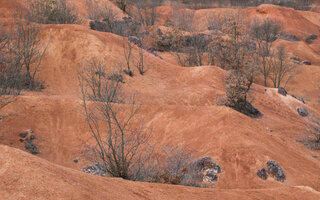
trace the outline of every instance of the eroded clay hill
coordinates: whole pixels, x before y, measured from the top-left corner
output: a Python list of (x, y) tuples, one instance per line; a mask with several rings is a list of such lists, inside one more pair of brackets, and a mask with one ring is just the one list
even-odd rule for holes
[[(214, 188), (206, 189), (178, 186), (134, 182), (113, 178), (106, 178), (85, 174), (79, 170), (87, 164), (82, 161), (74, 164), (73, 159), (79, 157), (85, 148), (93, 144), (91, 136), (80, 107), (80, 97), (77, 73), (80, 64), (94, 57), (105, 59), (111, 71), (116, 69), (123, 58), (122, 38), (116, 35), (90, 30), (87, 25), (42, 25), (42, 39), (50, 44), (42, 64), (39, 79), (45, 81), (46, 88), (41, 92), (26, 92), (1, 112), (11, 116), (1, 121), (0, 146), (0, 199), (179, 199), (320, 199), (320, 151), (312, 151), (296, 141), (305, 137), (303, 133), (307, 121), (297, 113), (297, 107), (306, 107), (313, 115), (320, 115), (320, 107), (318, 97), (320, 93), (320, 81), (319, 38), (311, 46), (302, 41), (296, 42), (282, 41), (292, 54), (311, 61), (313, 66), (300, 65), (299, 69), (300, 73), (291, 80), (287, 87), (289, 93), (309, 99), (305, 104), (290, 96), (282, 96), (274, 89), (255, 84), (250, 95), (252, 102), (263, 114), (262, 118), (252, 119), (229, 108), (215, 105), (218, 99), (224, 93), (226, 72), (220, 68), (211, 66), (186, 68), (172, 64), (151, 54), (146, 53), (145, 60), (148, 70), (143, 77), (134, 69), (135, 77), (125, 76), (124, 89), (126, 93), (135, 94), (142, 105), (140, 115), (144, 117), (146, 124), (153, 127), (153, 140), (160, 144), (186, 145), (200, 156), (211, 156), (224, 170)], [(275, 17), (283, 21), (285, 29), (291, 33), (295, 33), (300, 37), (302, 33), (319, 34), (320, 13), (300, 11), (268, 5), (263, 5), (257, 8), (249, 8), (243, 11), (249, 16)], [(262, 180), (255, 173), (269, 160), (277, 160), (285, 172), (287, 179), (282, 183), (270, 179)], [(29, 129), (33, 130), (37, 138), (35, 142), (40, 150), (40, 154), (36, 156), (24, 152), (23, 143), (19, 142), (19, 133)], [(218, 9), (196, 11), (196, 18), (200, 29), (207, 26), (201, 19), (208, 12), (216, 12)], [(0, 4), (2, 11), (10, 8), (4, 0)], [(134, 47), (134, 55), (138, 54), (138, 49)], [(79, 1), (79, 7), (84, 6), (83, 1)]]

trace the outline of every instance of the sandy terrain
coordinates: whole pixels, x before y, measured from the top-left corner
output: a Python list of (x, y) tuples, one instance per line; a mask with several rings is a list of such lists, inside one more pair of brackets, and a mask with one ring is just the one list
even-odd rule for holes
[[(299, 73), (287, 85), (288, 93), (308, 99), (305, 105), (290, 96), (285, 97), (278, 94), (276, 90), (255, 84), (249, 100), (264, 114), (261, 119), (252, 119), (229, 108), (216, 105), (217, 99), (223, 95), (225, 84), (224, 80), (226, 72), (218, 67), (209, 66), (189, 68), (178, 66), (147, 53), (145, 59), (148, 70), (144, 76), (138, 75), (138, 71), (134, 69), (135, 77), (125, 77), (124, 91), (135, 94), (142, 105), (140, 115), (144, 117), (146, 123), (153, 127), (153, 141), (157, 141), (158, 145), (172, 144), (177, 145), (188, 145), (198, 156), (211, 156), (224, 170), (214, 188), (206, 189), (179, 186), (133, 182), (115, 178), (100, 177), (86, 174), (79, 170), (87, 164), (82, 159), (76, 164), (73, 159), (80, 157), (84, 149), (94, 144), (80, 107), (77, 73), (80, 64), (93, 57), (104, 58), (108, 64), (108, 70), (116, 70), (123, 59), (122, 37), (111, 34), (93, 31), (85, 25), (42, 25), (42, 41), (49, 42), (49, 47), (42, 63), (38, 77), (45, 82), (46, 88), (41, 92), (24, 92), (15, 103), (10, 105), (0, 112), (11, 116), (1, 121), (0, 144), (0, 199), (173, 199), (308, 199), (312, 200), (320, 199), (320, 152), (310, 150), (295, 141), (306, 137), (304, 130), (307, 119), (299, 116), (296, 109), (305, 106), (313, 115), (320, 115), (319, 97), (320, 93), (320, 39), (309, 45), (302, 41), (298, 42), (278, 41), (285, 45), (293, 55), (313, 62), (312, 66), (299, 65)], [(257, 8), (250, 8), (243, 10), (249, 18), (270, 16), (282, 20), (285, 30), (301, 37), (303, 33), (319, 35), (320, 21), (320, 13), (301, 11), (269, 5), (263, 5)], [(272, 179), (262, 180), (256, 175), (256, 171), (265, 165), (268, 160), (276, 160), (285, 171), (287, 178), (283, 184)], [(19, 133), (32, 128), (37, 138), (35, 142), (41, 151), (37, 156), (24, 152), (23, 144), (19, 140)], [(208, 9), (196, 11), (195, 16), (200, 31), (206, 27), (205, 17), (207, 12), (224, 12), (224, 9)], [(6, 0), (0, 0), (0, 11), (14, 9), (8, 5)], [(84, 0), (77, 1), (80, 12), (85, 16)], [(1, 12), (0, 18), (8, 18), (10, 12)], [(133, 54), (137, 55), (138, 51), (135, 46)], [(169, 14), (159, 8), (164, 16)]]

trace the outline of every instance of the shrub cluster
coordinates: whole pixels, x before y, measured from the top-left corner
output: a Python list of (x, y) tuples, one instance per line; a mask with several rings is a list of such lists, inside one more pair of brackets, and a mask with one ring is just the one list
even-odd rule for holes
[(66, 0), (32, 0), (29, 2), (28, 9), (28, 19), (31, 21), (44, 24), (74, 24), (79, 23), (80, 20), (77, 11), (75, 7), (67, 3)]

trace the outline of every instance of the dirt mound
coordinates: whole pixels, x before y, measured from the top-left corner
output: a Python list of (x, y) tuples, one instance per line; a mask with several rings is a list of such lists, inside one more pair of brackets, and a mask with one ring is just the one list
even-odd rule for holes
[(1, 179), (0, 184), (0, 192), (1, 198), (10, 200), (17, 199), (28, 199), (31, 197), (34, 199), (125, 199), (208, 199), (216, 198), (221, 199), (246, 199), (250, 198), (255, 199), (271, 199), (275, 196), (280, 197), (277, 199), (293, 199), (297, 198), (304, 199), (316, 199), (320, 197), (319, 193), (307, 187), (285, 187), (261, 190), (226, 190), (204, 189), (158, 184), (151, 184), (126, 181), (121, 179), (106, 178), (90, 175), (77, 171), (59, 166), (8, 146), (0, 145), (0, 175)]
[[(214, 189), (205, 189), (133, 182), (116, 179), (98, 177), (79, 172), (87, 164), (81, 157), (82, 151), (93, 144), (92, 139), (80, 107), (77, 73), (80, 64), (93, 57), (104, 59), (108, 65), (108, 70), (120, 70), (124, 66), (122, 38), (112, 34), (93, 31), (82, 25), (43, 25), (42, 41), (49, 42), (49, 47), (42, 63), (38, 77), (45, 82), (45, 89), (41, 92), (26, 92), (0, 113), (10, 115), (1, 121), (0, 143), (7, 145), (0, 145), (0, 196), (6, 199), (28, 198), (49, 199), (106, 199), (238, 199), (282, 199), (318, 199), (320, 187), (319, 171), (320, 167), (320, 153), (309, 150), (295, 140), (302, 138), (306, 120), (298, 115), (297, 107), (305, 106), (311, 114), (320, 115), (319, 97), (320, 87), (320, 61), (318, 57), (320, 50), (319, 39), (309, 46), (302, 41), (296, 43), (283, 41), (278, 41), (286, 46), (291, 54), (312, 61), (312, 66), (299, 66), (299, 74), (292, 78), (286, 88), (289, 94), (285, 97), (278, 94), (276, 90), (255, 84), (249, 99), (263, 114), (262, 119), (252, 119), (226, 107), (216, 105), (217, 100), (224, 94), (226, 72), (219, 68), (211, 66), (184, 68), (171, 64), (166, 60), (145, 52), (145, 64), (148, 70), (144, 76), (139, 75), (137, 69), (133, 68), (134, 77), (124, 76), (124, 89), (126, 93), (135, 94), (142, 106), (140, 114), (148, 125), (153, 127), (153, 140), (159, 145), (186, 145), (200, 157), (209, 155), (225, 170), (220, 175)], [(285, 29), (301, 35), (304, 31), (318, 34), (317, 14), (269, 5), (264, 5), (257, 8), (249, 8), (244, 11), (252, 18), (257, 15), (275, 17), (283, 21)], [(287, 175), (284, 183), (260, 179), (255, 172), (269, 160), (276, 160)], [(37, 157), (21, 151), (25, 148), (19, 140), (19, 133), (29, 129), (33, 130), (37, 138), (34, 142), (40, 150)], [(227, 9), (208, 9), (195, 11), (195, 19), (199, 20), (199, 30), (205, 27), (205, 17), (208, 12), (225, 12)], [(305, 98), (306, 104), (290, 96), (290, 94)], [(1, 9), (11, 9), (6, 6), (5, 1), (0, 1)], [(137, 59), (138, 49), (133, 47), (133, 57)], [(159, 9), (164, 15), (168, 14), (165, 7)], [(85, 11), (82, 0), (77, 6)], [(74, 159), (80, 157), (79, 163), (73, 163)]]

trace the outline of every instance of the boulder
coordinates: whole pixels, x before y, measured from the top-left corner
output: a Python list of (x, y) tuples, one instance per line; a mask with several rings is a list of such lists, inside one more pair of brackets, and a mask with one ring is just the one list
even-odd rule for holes
[(30, 140), (32, 140), (36, 139), (35, 135), (31, 134), (33, 135), (30, 135)]
[(305, 108), (298, 108), (297, 110), (300, 116), (304, 117), (308, 116), (308, 110)]
[(308, 36), (305, 40), (306, 43), (311, 44), (313, 40), (317, 39), (319, 37), (315, 34), (312, 34)]
[(199, 174), (197, 175), (201, 177), (199, 179), (205, 182), (210, 182), (217, 181), (218, 179), (218, 173), (222, 173), (223, 171), (220, 166), (211, 159), (211, 157), (204, 157), (195, 161), (191, 164), (191, 169), (195, 172), (192, 174)]
[(263, 169), (258, 170), (256, 174), (257, 174), (257, 176), (264, 180), (266, 180), (268, 177), (268, 175), (265, 169), (266, 168), (261, 168)]
[(97, 162), (93, 163), (93, 164), (81, 169), (83, 172), (95, 175), (104, 176), (106, 175), (106, 168), (104, 164), (102, 163)]
[(293, 57), (289, 57), (289, 59), (296, 61), (301, 62), (300, 58), (299, 57), (291, 56)]
[(273, 177), (278, 181), (283, 182), (285, 182), (283, 181), (287, 178), (286, 177), (282, 169), (279, 164), (275, 161), (270, 160), (267, 162), (268, 174)]
[(281, 88), (278, 88), (278, 93), (284, 96), (287, 96), (287, 92), (283, 87), (279, 87)]
[(296, 35), (292, 34), (281, 33), (280, 36), (280, 38), (284, 40), (289, 41), (295, 42), (300, 41), (298, 37)]
[(33, 154), (38, 154), (39, 152), (38, 148), (33, 142), (31, 139), (26, 139), (24, 144), (24, 148), (30, 153)]
[(19, 133), (19, 135), (21, 138), (25, 138), (28, 134), (28, 132), (26, 131)]
[(301, 64), (308, 65), (312, 65), (311, 61), (307, 60), (305, 60), (301, 62), (303, 63)]

